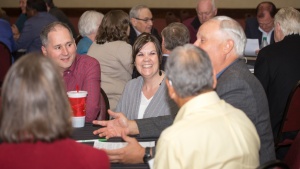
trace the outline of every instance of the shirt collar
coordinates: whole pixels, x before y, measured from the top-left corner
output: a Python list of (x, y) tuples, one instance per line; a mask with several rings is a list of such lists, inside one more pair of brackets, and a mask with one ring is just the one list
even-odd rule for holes
[(140, 34), (142, 33), (140, 32), (133, 26), (132, 26), (134, 29), (138, 37)]
[(198, 110), (201, 109), (201, 108), (215, 104), (221, 100), (215, 91), (211, 91), (206, 93), (200, 94), (197, 96), (196, 96), (184, 104), (180, 109), (174, 121), (175, 124), (178, 120), (179, 121), (190, 114), (196, 113), (200, 113), (202, 112)]
[(226, 70), (232, 65), (239, 60), (237, 58), (236, 60), (226, 67), (216, 75), (217, 80), (225, 71)]
[(79, 57), (76, 55), (74, 61), (70, 67), (66, 70), (64, 72), (64, 76), (66, 74), (70, 74), (70, 73), (74, 72), (75, 69), (78, 62)]

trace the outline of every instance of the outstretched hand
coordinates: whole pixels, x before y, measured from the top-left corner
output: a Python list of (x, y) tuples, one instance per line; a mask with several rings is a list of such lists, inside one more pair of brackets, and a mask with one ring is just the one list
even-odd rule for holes
[(128, 143), (127, 146), (124, 147), (119, 149), (109, 150), (105, 150), (109, 158), (112, 163), (125, 163), (130, 164), (143, 163), (143, 157), (145, 153), (145, 148), (142, 147), (135, 138), (132, 138), (128, 136), (123, 132), (121, 135), (122, 135), (123, 140), (127, 142)]
[(101, 121), (95, 120), (94, 119), (93, 124), (102, 126), (104, 127), (97, 130), (96, 130), (92, 133), (95, 135), (99, 134), (100, 137), (106, 137), (107, 139), (113, 137), (121, 137), (122, 133), (124, 132), (125, 135), (129, 134), (129, 125), (128, 120), (123, 113), (117, 113), (110, 110), (108, 110), (109, 115), (114, 119), (106, 121)]

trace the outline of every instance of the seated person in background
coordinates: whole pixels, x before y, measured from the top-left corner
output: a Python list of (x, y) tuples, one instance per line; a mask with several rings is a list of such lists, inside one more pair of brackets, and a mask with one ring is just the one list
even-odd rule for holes
[(132, 63), (132, 46), (128, 44), (129, 26), (129, 18), (128, 14), (121, 10), (110, 10), (104, 17), (98, 31), (96, 39), (91, 46), (87, 54), (97, 59), (101, 66), (101, 86), (107, 95), (108, 99), (109, 99), (110, 109), (114, 111), (121, 96), (125, 86), (128, 81), (131, 80), (131, 76), (133, 68)]
[(197, 16), (183, 21), (183, 23), (188, 29), (190, 33), (190, 42), (193, 43), (195, 42), (197, 38), (196, 36), (199, 28), (203, 23), (217, 15), (217, 9), (215, 4), (215, 0), (198, 0), (196, 8)]
[(172, 169), (179, 168), (183, 169), (200, 168), (216, 168), (231, 169), (236, 168), (243, 169), (256, 168), (259, 164), (259, 157), (260, 141), (255, 127), (246, 115), (240, 110), (221, 100), (214, 90), (216, 86), (216, 79), (209, 57), (205, 51), (193, 45), (189, 44), (182, 47), (178, 47), (173, 50), (166, 65), (166, 82), (170, 96), (180, 108), (172, 125), (162, 132), (157, 144), (156, 153), (154, 164), (154, 169)]
[(26, 9), (27, 0), (19, 0), (19, 4), (21, 11), (21, 13), (14, 24), (11, 26), (13, 33), (15, 37), (15, 39), (17, 39), (19, 35), (19, 32), (22, 32), (23, 27), (26, 20), (27, 20), (27, 16)]
[(176, 105), (169, 97), (167, 93), (167, 89), (165, 83), (165, 73), (158, 68), (160, 64), (162, 55), (161, 54), (160, 44), (158, 40), (152, 35), (148, 33), (142, 33), (135, 42), (133, 46), (132, 56), (137, 70), (141, 75), (141, 76), (128, 82), (125, 87), (124, 91), (117, 105), (116, 112), (123, 112), (128, 119), (138, 119), (161, 116), (166, 115), (175, 114), (178, 109)]
[(40, 51), (41, 49), (42, 44), (39, 35), (44, 27), (49, 24), (53, 22), (57, 21), (57, 19), (47, 12), (47, 8), (45, 3), (44, 0), (27, 0), (27, 5), (26, 10), (28, 18), (25, 23), (21, 33), (20, 33), (19, 37), (16, 41), (16, 48), (17, 50), (22, 49), (26, 49), (26, 52), (36, 51)]
[(169, 55), (174, 48), (178, 46), (182, 46), (185, 44), (189, 43), (190, 39), (190, 36), (189, 31), (185, 25), (181, 23), (177, 22), (173, 23), (171, 23), (166, 27), (163, 29), (161, 33), (162, 37), (162, 54), (163, 56), (161, 66), (161, 70), (164, 70), (165, 64)]
[(264, 1), (259, 4), (258, 5), (256, 9), (256, 18), (248, 18), (246, 21), (245, 29), (246, 37), (249, 39), (258, 39), (260, 46), (264, 36), (265, 38), (266, 36), (268, 44), (270, 44), (274, 43), (274, 17), (276, 13), (276, 7), (273, 3), (268, 1)]
[(59, 21), (68, 25), (72, 31), (73, 37), (74, 38), (78, 37), (77, 36), (76, 30), (75, 29), (73, 25), (63, 11), (54, 5), (53, 0), (44, 0), (46, 4), (47, 8), (47, 11), (52, 15), (58, 19), (58, 21)]
[(76, 50), (78, 54), (87, 54), (88, 50), (92, 44), (95, 40), (99, 26), (103, 18), (103, 14), (93, 10), (89, 10), (91, 11), (85, 11), (81, 16), (78, 23), (79, 34), (80, 34), (82, 38), (80, 40), (77, 45), (77, 50)]
[(0, 8), (0, 31), (1, 29), (0, 38), (0, 42), (4, 43), (7, 46), (11, 53), (15, 50), (15, 42), (14, 42), (12, 30), (10, 25), (8, 16), (7, 16), (5, 11)]
[(280, 128), (280, 124), (282, 123), (284, 110), (290, 93), (300, 79), (300, 51), (299, 47), (300, 41), (300, 12), (293, 8), (289, 7), (280, 9), (275, 16), (275, 22), (274, 20), (275, 27), (274, 31), (276, 43), (270, 45), (264, 48), (259, 52), (255, 65), (255, 70), (254, 75), (258, 78), (265, 90), (268, 100), (270, 112), (271, 123), (273, 131), (274, 137), (276, 138)]
[[(242, 110), (254, 124), (260, 139), (261, 146), (259, 156), (261, 164), (275, 159), (274, 145), (267, 99), (263, 88), (261, 84), (249, 70), (242, 58), (246, 41), (244, 30), (236, 21), (231, 18), (223, 16), (218, 16), (204, 23), (199, 29), (197, 36), (197, 40), (194, 45), (202, 48), (209, 54), (214, 70), (217, 74), (217, 84), (216, 91), (220, 98), (235, 107)], [(110, 137), (121, 136), (122, 132), (129, 135), (134, 135), (139, 134), (140, 137), (158, 137), (164, 129), (173, 123), (174, 116), (162, 116), (151, 118), (131, 120), (127, 120), (122, 114), (118, 113), (109, 112), (114, 119), (109, 121), (95, 121), (92, 123), (105, 126), (93, 132), (94, 134), (98, 134), (102, 137), (105, 136)], [(138, 144), (135, 138), (129, 138), (125, 136), (126, 141), (130, 143), (126, 147), (112, 151), (107, 151), (111, 161), (113, 158), (115, 162), (119, 162), (136, 163), (143, 162), (143, 157), (145, 153), (145, 149)], [(155, 147), (150, 152), (153, 158), (155, 154)], [(134, 150), (139, 150), (134, 153), (131, 152)]]
[(161, 38), (158, 32), (154, 27), (153, 29), (153, 17), (151, 12), (147, 5), (137, 5), (133, 7), (132, 7), (129, 13), (130, 21), (130, 34), (129, 36), (130, 40), (130, 44), (133, 45), (138, 35), (139, 37), (139, 35), (144, 32), (153, 34), (161, 43)]
[[(100, 67), (99, 62), (95, 59), (89, 56), (85, 55), (76, 55), (76, 45), (70, 29), (67, 25), (61, 22), (53, 22), (45, 27), (41, 33), (40, 37), (43, 45), (42, 50), (44, 56), (51, 58), (54, 62), (60, 69), (60, 73), (63, 78), (65, 82), (65, 86), (67, 91), (75, 91), (78, 85), (79, 89), (88, 92), (86, 103), (86, 114), (85, 121), (90, 122), (96, 119), (99, 113), (100, 107), (100, 78), (101, 80), (100, 71)], [(100, 108), (105, 107), (103, 104)]]
[(109, 160), (104, 151), (95, 149), (87, 145), (77, 143), (70, 138), (72, 130), (71, 113), (70, 104), (66, 94), (60, 73), (51, 60), (36, 53), (31, 53), (24, 56), (13, 65), (9, 71), (5, 79), (2, 90), (2, 105), (0, 113), (0, 138), (3, 142), (0, 146), (0, 167), (13, 169), (22, 168), (71, 168), (79, 169), (83, 168), (96, 169), (101, 168), (106, 169), (110, 168)]

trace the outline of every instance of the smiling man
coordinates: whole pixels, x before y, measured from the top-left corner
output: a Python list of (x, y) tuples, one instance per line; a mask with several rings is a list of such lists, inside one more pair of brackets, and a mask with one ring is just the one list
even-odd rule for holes
[(51, 58), (56, 64), (59, 68), (62, 76), (63, 76), (67, 92), (68, 91), (76, 90), (77, 84), (80, 90), (88, 91), (86, 110), (86, 116), (85, 121), (90, 122), (96, 119), (100, 109), (99, 103), (100, 99), (100, 66), (99, 62), (95, 59), (89, 56), (85, 55), (76, 55), (76, 45), (70, 29), (66, 24), (59, 22), (53, 22), (45, 27), (41, 33), (40, 36), (42, 43), (42, 51), (45, 56)]

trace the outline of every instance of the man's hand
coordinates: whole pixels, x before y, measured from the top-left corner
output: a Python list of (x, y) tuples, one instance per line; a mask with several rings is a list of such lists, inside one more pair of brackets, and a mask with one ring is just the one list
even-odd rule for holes
[(11, 27), (14, 39), (17, 40), (19, 38), (20, 34), (18, 29), (16, 25), (14, 23)]
[(118, 163), (116, 162), (123, 163), (132, 164), (143, 163), (143, 157), (145, 153), (145, 148), (142, 147), (135, 138), (132, 138), (128, 136), (123, 132), (122, 135), (123, 140), (127, 142), (128, 144), (127, 146), (120, 149), (110, 150), (105, 150), (108, 155), (111, 162), (114, 163)]
[(126, 133), (125, 134), (125, 135), (129, 134), (129, 125), (128, 121), (129, 121), (124, 115), (123, 113), (117, 113), (110, 110), (108, 110), (109, 115), (113, 118), (113, 120), (103, 121), (99, 121), (95, 120), (94, 119), (93, 124), (104, 126), (104, 127), (94, 131), (93, 133), (94, 135), (99, 134), (100, 137), (104, 137), (104, 135), (107, 139), (111, 137), (121, 137), (122, 132)]

